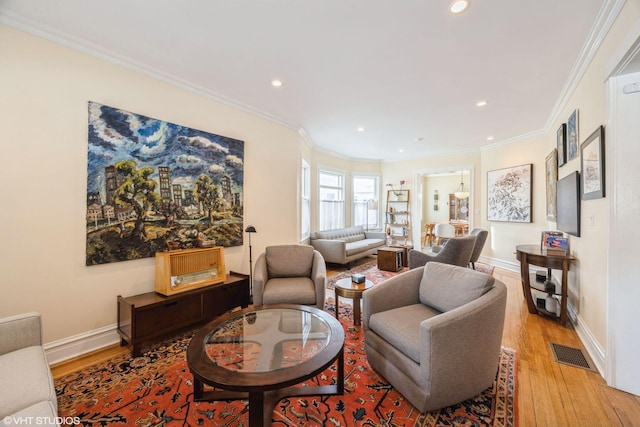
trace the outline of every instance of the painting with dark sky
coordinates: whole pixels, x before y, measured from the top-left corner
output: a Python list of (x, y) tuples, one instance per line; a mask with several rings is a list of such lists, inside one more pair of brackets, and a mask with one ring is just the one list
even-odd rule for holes
[(93, 102), (88, 103), (87, 250), (87, 266), (154, 256), (159, 251), (215, 246), (224, 247), (242, 245), (243, 231), (243, 176), (244, 142), (133, 113)]

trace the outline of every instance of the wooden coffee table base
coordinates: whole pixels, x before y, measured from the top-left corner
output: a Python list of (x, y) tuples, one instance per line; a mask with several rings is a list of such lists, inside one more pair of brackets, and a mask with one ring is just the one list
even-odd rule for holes
[[(275, 406), (283, 397), (329, 395), (340, 395), (344, 393), (344, 345), (345, 335), (342, 325), (328, 313), (315, 307), (299, 305), (277, 304), (246, 308), (240, 311), (227, 313), (198, 330), (187, 347), (187, 363), (193, 376), (194, 401), (234, 400), (239, 399), (248, 400), (249, 426), (271, 426)], [(309, 343), (309, 352), (302, 352), (294, 361), (282, 358), (282, 344), (293, 340), (304, 340)], [(337, 362), (336, 382), (329, 385), (303, 387), (299, 384), (320, 374)], [(244, 364), (244, 353), (224, 348), (245, 343), (259, 343), (260, 353), (256, 364), (252, 351), (248, 356), (250, 364)], [(231, 364), (227, 364), (228, 350), (235, 354), (238, 360)]]
[(249, 400), (249, 426), (270, 426), (272, 422), (274, 408), (279, 401), (286, 397), (314, 396), (327, 395), (340, 395), (344, 394), (344, 358), (343, 351), (340, 351), (337, 360), (337, 383), (332, 385), (308, 387), (292, 386), (280, 389), (246, 392), (223, 390), (218, 389), (205, 391), (203, 382), (194, 377), (194, 401), (199, 402), (205, 401), (236, 400)]

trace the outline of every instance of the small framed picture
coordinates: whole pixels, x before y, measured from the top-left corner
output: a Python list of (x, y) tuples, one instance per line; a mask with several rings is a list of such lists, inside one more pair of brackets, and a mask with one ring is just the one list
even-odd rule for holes
[(567, 155), (566, 151), (567, 147), (567, 127), (564, 122), (560, 127), (557, 132), (557, 153), (558, 167), (562, 166), (566, 163), (567, 159)]
[(567, 121), (567, 151), (568, 155), (567, 160), (569, 161), (577, 158), (579, 153), (578, 148), (579, 143), (578, 122), (578, 111), (576, 108), (569, 117)]
[(581, 159), (582, 199), (587, 200), (605, 197), (605, 164), (604, 127), (600, 126), (597, 130), (592, 133), (581, 145)]
[(545, 164), (546, 174), (546, 197), (547, 219), (549, 221), (556, 222), (557, 206), (557, 186), (558, 166), (556, 149), (553, 149), (551, 153), (546, 158)]

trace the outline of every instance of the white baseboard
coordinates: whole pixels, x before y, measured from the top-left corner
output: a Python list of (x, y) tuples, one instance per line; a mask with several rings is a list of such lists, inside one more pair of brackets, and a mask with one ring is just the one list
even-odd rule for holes
[[(590, 330), (580, 316), (576, 311), (574, 307), (569, 300), (567, 309), (568, 315), (579, 337), (600, 375), (604, 377), (606, 362), (606, 358), (604, 350), (595, 339)], [(493, 258), (480, 256), (480, 261), (486, 263), (508, 270), (520, 273), (520, 264), (517, 262), (511, 262)], [(536, 270), (535, 266), (531, 266), (531, 271)]]
[(493, 266), (501, 268), (519, 273), (520, 271), (520, 264), (514, 262), (506, 261), (490, 257), (480, 256), (479, 261), (484, 263), (493, 265)]
[(599, 373), (604, 379), (604, 375), (606, 366), (606, 360), (605, 351), (595, 339), (593, 335), (580, 316), (576, 311), (574, 306), (569, 303), (568, 306), (568, 314), (580, 339)]
[(120, 342), (120, 337), (117, 332), (117, 324), (113, 324), (107, 326), (52, 342), (43, 345), (49, 364), (59, 363)]

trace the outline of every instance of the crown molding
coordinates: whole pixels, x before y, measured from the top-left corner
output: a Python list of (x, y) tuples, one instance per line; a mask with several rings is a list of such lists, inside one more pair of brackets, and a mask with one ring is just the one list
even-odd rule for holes
[(240, 110), (244, 112), (268, 121), (297, 131), (299, 127), (280, 118), (211, 90), (198, 85), (174, 75), (141, 63), (129, 57), (122, 56), (82, 39), (70, 35), (64, 32), (45, 26), (38, 25), (32, 21), (0, 9), (0, 23), (4, 24), (33, 35), (121, 67), (147, 76), (183, 90)]
[(640, 20), (635, 23), (635, 24), (616, 51), (611, 57), (606, 66), (604, 80), (606, 80), (612, 77), (630, 73), (637, 72), (637, 66), (632, 69), (628, 69), (637, 58), (640, 57)]
[(560, 115), (568, 103), (570, 97), (572, 96), (590, 64), (621, 11), (627, 0), (606, 0), (602, 6), (587, 38), (582, 48), (559, 97), (553, 107), (544, 128), (545, 133), (551, 131), (553, 125), (559, 119)]

